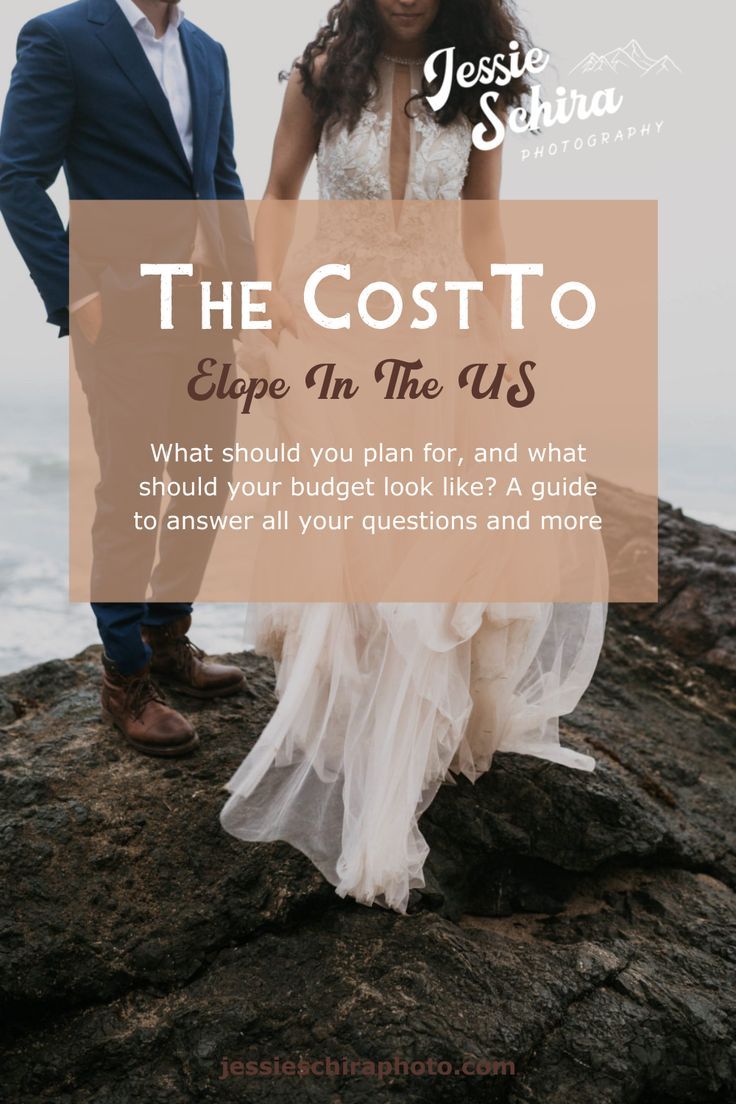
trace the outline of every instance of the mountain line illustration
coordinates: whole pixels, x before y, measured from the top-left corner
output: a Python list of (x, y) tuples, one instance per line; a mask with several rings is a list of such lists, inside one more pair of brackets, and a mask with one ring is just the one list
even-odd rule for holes
[(643, 76), (657, 75), (665, 73), (682, 73), (681, 69), (668, 54), (657, 59), (650, 57), (636, 39), (632, 39), (626, 46), (618, 47), (604, 54), (591, 52), (571, 69), (570, 73), (588, 73), (611, 72), (617, 74), (628, 71)]

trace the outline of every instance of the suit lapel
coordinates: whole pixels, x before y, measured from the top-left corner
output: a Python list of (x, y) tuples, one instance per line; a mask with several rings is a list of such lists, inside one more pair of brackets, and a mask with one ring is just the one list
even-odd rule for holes
[(205, 50), (200, 36), (191, 24), (184, 20), (180, 25), (180, 37), (184, 56), (189, 76), (189, 82), (192, 101), (193, 123), (193, 157), (195, 178), (202, 163), (204, 141), (206, 137), (210, 87), (209, 82), (209, 71)]
[(90, 5), (91, 19), (95, 22), (101, 22), (100, 15), (107, 15), (107, 20), (99, 27), (98, 35), (128, 79), (144, 101), (182, 162), (189, 175), (191, 170), (176, 127), (167, 98), (144, 52), (135, 32), (114, 0), (110, 8), (109, 0), (101, 1)]

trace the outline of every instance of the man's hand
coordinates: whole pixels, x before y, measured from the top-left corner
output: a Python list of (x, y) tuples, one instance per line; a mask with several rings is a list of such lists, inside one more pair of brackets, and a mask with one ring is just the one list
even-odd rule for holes
[(72, 312), (74, 318), (87, 342), (94, 346), (99, 338), (103, 323), (102, 300), (99, 294)]

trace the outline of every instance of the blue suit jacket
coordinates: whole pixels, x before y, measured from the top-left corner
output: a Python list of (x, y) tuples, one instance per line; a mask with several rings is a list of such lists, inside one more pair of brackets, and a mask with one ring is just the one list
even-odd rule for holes
[[(68, 333), (69, 269), (68, 234), (47, 191), (63, 166), (71, 199), (118, 200), (244, 200), (233, 153), (233, 129), (227, 60), (223, 47), (185, 19), (179, 27), (193, 102), (194, 164), (190, 170), (167, 100), (134, 31), (115, 0), (80, 0), (30, 21), (20, 32), (14, 69), (0, 130), (0, 209), (44, 301), (49, 321)], [(238, 203), (238, 266), (252, 263), (252, 245), (243, 203)], [(219, 261), (227, 261), (221, 239), (215, 243)]]

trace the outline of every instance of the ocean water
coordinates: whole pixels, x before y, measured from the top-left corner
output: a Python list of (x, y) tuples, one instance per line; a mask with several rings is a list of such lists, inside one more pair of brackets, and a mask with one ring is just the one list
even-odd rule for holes
[[(10, 672), (53, 658), (72, 656), (99, 638), (89, 606), (69, 604), (67, 596), (67, 446), (66, 407), (60, 392), (51, 404), (40, 407), (14, 399), (5, 415), (0, 451), (0, 673)], [(664, 446), (661, 459), (661, 496), (695, 518), (730, 529), (736, 529), (736, 473), (731, 446), (715, 444), (696, 447)], [(245, 606), (202, 604), (197, 606), (192, 638), (210, 653), (240, 650), (245, 647)]]
[[(0, 675), (54, 658), (67, 658), (99, 639), (89, 605), (70, 604), (67, 595), (68, 548), (67, 441), (66, 412), (62, 402), (42, 409), (15, 401), (6, 413), (0, 445), (0, 655)], [(198, 645), (211, 653), (242, 650), (245, 645), (245, 606), (202, 604), (198, 606), (192, 636)]]

